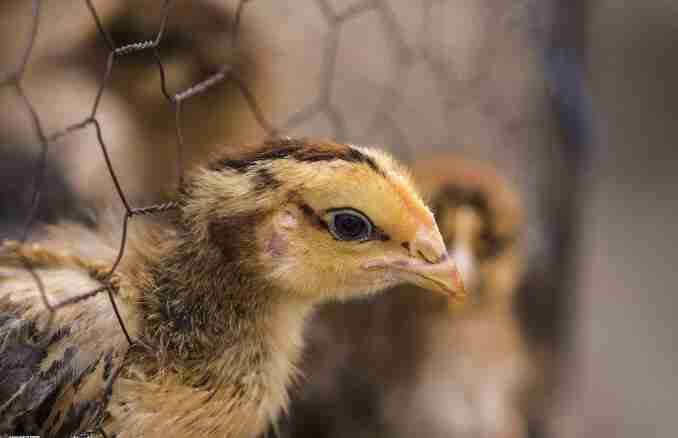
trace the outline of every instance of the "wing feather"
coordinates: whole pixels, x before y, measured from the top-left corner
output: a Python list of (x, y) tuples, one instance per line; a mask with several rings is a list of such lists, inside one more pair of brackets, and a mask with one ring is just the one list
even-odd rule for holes
[[(112, 392), (113, 385), (129, 346), (120, 328), (106, 293), (99, 293), (87, 299), (57, 310), (49, 330), (47, 324), (50, 314), (43, 302), (40, 291), (34, 279), (22, 265), (21, 257), (29, 258), (43, 284), (46, 295), (52, 305), (104, 286), (100, 276), (110, 265), (81, 259), (68, 253), (61, 253), (36, 245), (4, 244), (0, 258), (0, 436), (7, 434), (31, 434), (45, 436), (69, 436), (76, 433), (94, 429), (101, 421)], [(131, 318), (131, 308), (121, 303), (125, 319)]]

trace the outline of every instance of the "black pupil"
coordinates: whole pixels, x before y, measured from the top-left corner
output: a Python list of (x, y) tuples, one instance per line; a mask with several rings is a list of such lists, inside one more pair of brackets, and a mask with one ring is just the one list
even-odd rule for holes
[(367, 225), (363, 219), (353, 214), (341, 213), (335, 216), (335, 228), (340, 237), (346, 239), (355, 239), (363, 237), (365, 232), (367, 229)]

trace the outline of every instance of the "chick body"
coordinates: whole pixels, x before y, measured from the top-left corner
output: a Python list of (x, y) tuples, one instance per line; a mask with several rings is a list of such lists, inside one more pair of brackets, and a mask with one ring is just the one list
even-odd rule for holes
[[(287, 406), (287, 388), (296, 377), (304, 320), (319, 301), (369, 294), (404, 281), (414, 281), (431, 289), (451, 293), (461, 292), (457, 271), (450, 262), (433, 216), (414, 190), (402, 169), (386, 155), (354, 146), (308, 140), (285, 139), (254, 147), (228, 150), (195, 170), (187, 179), (177, 198), (178, 212), (163, 223), (135, 223), (130, 232), (125, 255), (112, 277), (107, 277), (116, 255), (114, 239), (73, 226), (53, 228), (44, 246), (5, 244), (0, 261), (0, 329), (3, 350), (0, 369), (16, 377), (0, 382), (0, 431), (58, 436), (80, 432), (102, 425), (106, 433), (122, 437), (158, 437), (167, 435), (212, 434), (228, 437), (255, 437)], [(130, 336), (139, 342), (129, 346), (105, 293), (57, 310), (52, 330), (46, 331), (47, 312), (35, 280), (22, 266), (27, 261), (34, 266), (50, 302), (57, 303), (109, 283)]]
[[(533, 375), (531, 360), (515, 310), (515, 296), (522, 279), (525, 262), (521, 235), (524, 225), (524, 214), (520, 198), (508, 182), (497, 171), (487, 164), (452, 155), (441, 155), (414, 163), (413, 172), (425, 195), (430, 201), (451, 256), (462, 257), (458, 262), (461, 273), (471, 292), (469, 305), (460, 311), (450, 313), (439, 307), (428, 307), (427, 313), (414, 321), (417, 327), (414, 331), (420, 357), (405, 382), (391, 386), (385, 402), (385, 415), (396, 436), (408, 436), (416, 431), (432, 437), (443, 436), (498, 438), (522, 438), (527, 434), (524, 399)], [(402, 415), (403, 408), (409, 415)]]

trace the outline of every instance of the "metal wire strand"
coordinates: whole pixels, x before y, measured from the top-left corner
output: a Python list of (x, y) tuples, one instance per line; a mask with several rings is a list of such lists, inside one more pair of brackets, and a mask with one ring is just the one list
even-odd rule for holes
[[(150, 52), (160, 74), (160, 89), (169, 103), (175, 106), (177, 147), (177, 166), (180, 179), (183, 170), (181, 151), (184, 142), (181, 130), (182, 102), (207, 91), (221, 82), (230, 81), (240, 90), (258, 122), (267, 133), (276, 132), (244, 82), (231, 73), (231, 65), (225, 65), (218, 72), (178, 93), (171, 93), (167, 84), (167, 76), (158, 50), (162, 43), (171, 14), (173, 4), (172, 0), (165, 0), (162, 7), (158, 31), (153, 39), (133, 42), (118, 46), (111, 35), (106, 29), (94, 3), (90, 0), (85, 0), (84, 3), (108, 52), (95, 97), (88, 115), (83, 119), (47, 136), (40, 115), (25, 90), (23, 81), (39, 32), (42, 4), (42, 0), (33, 0), (32, 5), (32, 22), (27, 41), (16, 68), (0, 76), (0, 87), (13, 87), (19, 97), (21, 104), (27, 113), (41, 149), (33, 173), (32, 193), (28, 213), (21, 234), (20, 243), (25, 244), (29, 239), (31, 229), (36, 219), (43, 187), (49, 145), (89, 126), (93, 126), (97, 140), (107, 171), (125, 211), (122, 221), (122, 232), (116, 257), (108, 273), (101, 280), (102, 286), (73, 296), (63, 301), (52, 303), (47, 294), (44, 283), (39, 274), (28, 258), (21, 256), (21, 262), (35, 282), (48, 315), (44, 330), (51, 331), (56, 312), (64, 307), (76, 305), (105, 291), (121, 328), (130, 345), (136, 342), (129, 333), (115, 303), (116, 288), (111, 281), (124, 256), (129, 220), (136, 216), (155, 214), (178, 208), (175, 201), (141, 207), (133, 207), (126, 196), (122, 183), (116, 173), (105, 138), (105, 133), (97, 114), (118, 57), (143, 52)], [(237, 5), (231, 37), (234, 45), (238, 40), (242, 15), (249, 0), (240, 0)]]

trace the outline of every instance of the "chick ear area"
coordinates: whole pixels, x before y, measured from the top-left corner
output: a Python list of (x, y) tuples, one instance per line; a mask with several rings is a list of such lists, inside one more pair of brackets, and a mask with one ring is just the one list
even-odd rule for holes
[(298, 219), (292, 211), (286, 209), (276, 214), (273, 219), (274, 227), (275, 229), (286, 230), (291, 230), (297, 228), (299, 224)]
[(298, 228), (299, 222), (294, 213), (288, 210), (284, 210), (274, 215), (272, 222), (272, 229), (266, 244), (266, 252), (273, 257), (279, 257), (284, 255), (287, 251), (289, 239), (289, 233)]

